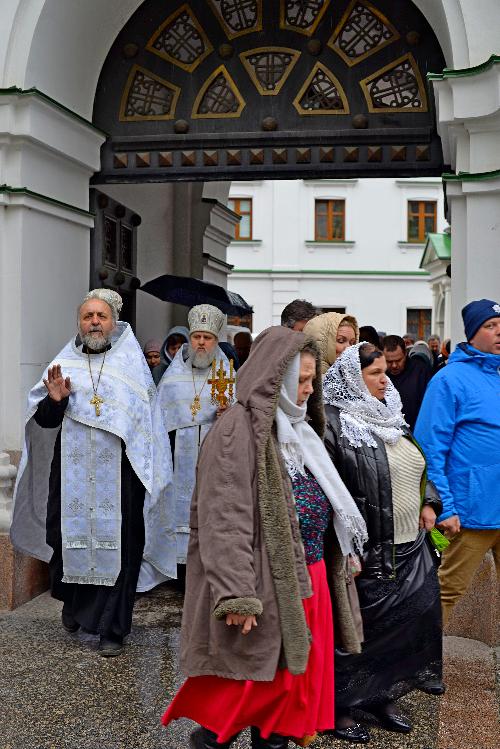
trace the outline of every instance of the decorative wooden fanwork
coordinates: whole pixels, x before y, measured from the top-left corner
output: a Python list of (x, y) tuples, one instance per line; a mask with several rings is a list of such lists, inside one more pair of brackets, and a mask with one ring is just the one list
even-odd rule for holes
[(350, 66), (357, 64), (371, 55), (379, 51), (385, 46), (400, 38), (400, 34), (387, 18), (373, 5), (366, 0), (351, 0), (349, 5), (328, 44)]
[(417, 65), (411, 53), (391, 63), (360, 82), (367, 102), (369, 112), (391, 111), (396, 112), (414, 111), (427, 112), (427, 99), (424, 84)]
[(95, 183), (209, 179), (385, 175), (389, 176), (440, 175), (444, 168), (441, 147), (425, 79), (426, 73), (444, 68), (444, 60), (433, 31), (414, 4), (394, 0), (194, 0), (145, 0), (117, 37), (102, 70), (95, 101), (93, 122), (110, 136), (102, 149), (102, 172), (95, 177)]
[(132, 68), (124, 90), (119, 117), (121, 121), (167, 120), (174, 117), (176, 105), (180, 92), (180, 88), (174, 85), (139, 66), (135, 65)]
[(280, 28), (298, 32), (310, 36), (314, 33), (327, 9), (330, 4), (330, 0), (280, 0)]
[(209, 55), (213, 48), (209, 40), (188, 4), (184, 4), (160, 25), (147, 44), (146, 49), (189, 72), (193, 72), (203, 60)]
[(277, 95), (287, 79), (300, 56), (300, 51), (283, 47), (263, 47), (250, 50), (240, 54), (240, 58), (261, 95)]
[(314, 115), (335, 114), (349, 114), (348, 100), (342, 87), (335, 75), (321, 63), (316, 64), (293, 102), (299, 114)]
[(262, 30), (262, 6), (263, 0), (208, 0), (228, 38), (233, 39), (243, 35), (256, 32)]
[(225, 66), (223, 64), (215, 70), (204, 84), (198, 94), (195, 100), (191, 116), (193, 119), (202, 118), (220, 118), (239, 117), (245, 105), (245, 103)]

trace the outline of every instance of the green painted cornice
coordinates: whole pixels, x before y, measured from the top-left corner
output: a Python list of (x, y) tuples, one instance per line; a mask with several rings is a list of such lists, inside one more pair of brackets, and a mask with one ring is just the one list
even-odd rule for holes
[(493, 54), (489, 59), (479, 65), (467, 68), (457, 69), (446, 68), (440, 73), (433, 73), (431, 72), (427, 73), (427, 79), (431, 81), (437, 81), (452, 78), (468, 77), (478, 75), (492, 68), (495, 64), (500, 63), (500, 55)]
[(458, 174), (450, 173), (445, 173), (441, 176), (444, 182), (478, 182), (496, 179), (500, 179), (500, 170), (493, 170), (495, 171), (474, 173), (464, 172), (458, 172)]
[(98, 128), (91, 122), (48, 95), (34, 87), (27, 89), (22, 89), (15, 86), (7, 88), (0, 88), (0, 96), (10, 96), (14, 95), (19, 96), (34, 96), (55, 107), (79, 122), (103, 136), (108, 138), (108, 134), (102, 130)]
[(317, 270), (312, 269), (286, 270), (260, 269), (246, 269), (234, 268), (233, 273), (252, 274), (290, 275), (334, 275), (341, 276), (345, 275), (366, 276), (410, 276), (425, 277), (429, 275), (427, 271), (396, 271), (374, 270), (325, 270), (321, 269)]
[(88, 218), (94, 218), (95, 214), (92, 212), (73, 205), (31, 190), (27, 187), (15, 188), (5, 184), (0, 185), (0, 194), (17, 195), (27, 196), (32, 198), (78, 214)]

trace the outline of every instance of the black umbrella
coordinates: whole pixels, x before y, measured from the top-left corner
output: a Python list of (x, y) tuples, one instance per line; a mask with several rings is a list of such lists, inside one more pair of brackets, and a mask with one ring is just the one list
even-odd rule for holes
[(216, 307), (226, 314), (242, 316), (253, 313), (253, 309), (239, 294), (229, 291), (218, 285), (194, 278), (171, 275), (166, 274), (147, 282), (139, 288), (163, 301), (175, 303), (190, 307), (200, 304), (210, 304)]

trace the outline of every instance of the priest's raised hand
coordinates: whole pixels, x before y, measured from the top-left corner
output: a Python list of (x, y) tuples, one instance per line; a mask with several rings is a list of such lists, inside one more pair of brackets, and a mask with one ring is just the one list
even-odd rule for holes
[(51, 399), (54, 401), (59, 402), (68, 397), (71, 391), (71, 386), (70, 377), (64, 377), (62, 373), (60, 365), (54, 365), (48, 369), (47, 379), (44, 378), (43, 381)]

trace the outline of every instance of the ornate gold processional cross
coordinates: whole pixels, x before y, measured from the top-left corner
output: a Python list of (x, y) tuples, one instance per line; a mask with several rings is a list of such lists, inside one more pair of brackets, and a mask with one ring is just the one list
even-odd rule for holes
[(95, 414), (98, 418), (101, 414), (100, 408), (102, 403), (104, 403), (104, 399), (100, 397), (97, 393), (95, 393), (90, 401), (90, 405), (94, 405), (95, 409)]
[(223, 360), (220, 359), (218, 369), (215, 360), (212, 363), (212, 377), (207, 381), (211, 386), (211, 394), (212, 404), (224, 408), (234, 401), (234, 388), (235, 380), (233, 368), (233, 361), (231, 358), (229, 361), (230, 368), (229, 377), (226, 376)]

